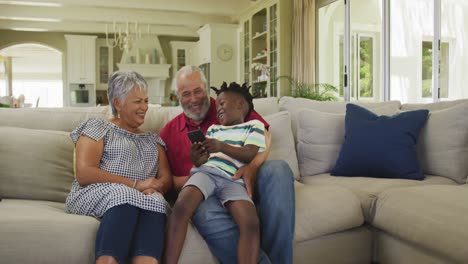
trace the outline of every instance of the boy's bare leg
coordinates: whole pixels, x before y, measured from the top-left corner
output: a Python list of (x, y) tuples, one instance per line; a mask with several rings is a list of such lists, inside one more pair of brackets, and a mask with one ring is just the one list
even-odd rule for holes
[(259, 221), (256, 210), (253, 204), (247, 201), (243, 200), (237, 201), (228, 201), (225, 205), (239, 227), (240, 236), (238, 244), (238, 263), (257, 263), (259, 255), (260, 245), (260, 236)]
[(180, 256), (185, 239), (189, 221), (197, 207), (204, 198), (202, 192), (197, 187), (191, 186), (186, 186), (180, 193), (169, 218), (168, 229), (166, 235), (166, 241), (164, 259), (164, 264), (177, 264)]

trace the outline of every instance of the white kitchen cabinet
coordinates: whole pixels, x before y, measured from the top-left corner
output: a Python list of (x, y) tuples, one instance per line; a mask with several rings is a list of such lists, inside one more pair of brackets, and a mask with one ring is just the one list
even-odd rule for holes
[(198, 30), (199, 37), (198, 52), (198, 61), (201, 66), (201, 64), (210, 63), (211, 61), (211, 53), (212, 49), (211, 40), (212, 39), (211, 34), (211, 26), (209, 25), (205, 25), (205, 26)]
[(96, 72), (96, 79), (97, 85), (96, 90), (103, 91), (107, 91), (107, 86), (110, 75), (114, 72), (113, 49), (107, 45), (105, 39), (97, 39), (96, 46), (96, 59), (97, 63)]
[(67, 71), (67, 78), (68, 82), (67, 87), (64, 91), (64, 104), (67, 106), (95, 106), (96, 104), (96, 36), (72, 35), (65, 35), (67, 46), (67, 55), (66, 59)]
[(65, 35), (66, 40), (67, 44), (67, 53), (68, 83), (96, 84), (96, 36), (70, 35)]
[(171, 48), (171, 52), (173, 77), (174, 77), (178, 70), (184, 66), (189, 65), (195, 65), (196, 42), (182, 41), (171, 41), (170, 44)]

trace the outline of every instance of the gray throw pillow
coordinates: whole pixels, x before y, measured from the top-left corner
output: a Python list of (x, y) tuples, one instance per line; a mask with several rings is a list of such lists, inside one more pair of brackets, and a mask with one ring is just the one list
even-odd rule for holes
[(422, 129), (418, 143), (418, 155), (420, 164), (424, 173), (434, 175), (447, 177), (460, 184), (465, 183), (468, 173), (468, 142), (467, 138), (468, 132), (468, 103), (461, 103), (452, 107), (437, 111), (431, 111), (427, 121), (426, 126)]
[(29, 129), (13, 127), (0, 127), (0, 196), (7, 198), (21, 199), (44, 200), (59, 202), (64, 202), (66, 197), (70, 191), (71, 185), (74, 179), (73, 168), (73, 157), (74, 145), (71, 140), (68, 132)]
[(294, 139), (292, 134), (291, 125), (290, 112), (283, 111), (270, 115), (263, 117), (270, 125), (269, 131), (272, 136), (272, 146), (270, 154), (269, 152), (268, 160), (285, 160), (290, 167), (296, 180), (300, 179), (297, 157), (294, 143)]

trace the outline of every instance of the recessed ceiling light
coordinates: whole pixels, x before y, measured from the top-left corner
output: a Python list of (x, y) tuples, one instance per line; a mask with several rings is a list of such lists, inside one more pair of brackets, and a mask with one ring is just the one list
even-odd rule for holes
[(0, 4), (20, 5), (33, 6), (41, 6), (56, 7), (60, 7), (64, 5), (58, 3), (42, 2), (37, 2), (19, 1), (0, 1)]
[(18, 31), (32, 31), (41, 32), (48, 31), (47, 29), (39, 28), (11, 28), (11, 30)]
[(19, 17), (12, 17), (0, 16), (0, 19), (9, 20), (22, 21), (26, 21), (43, 22), (61, 22), (64, 21), (60, 19), (44, 18), (37, 18)]

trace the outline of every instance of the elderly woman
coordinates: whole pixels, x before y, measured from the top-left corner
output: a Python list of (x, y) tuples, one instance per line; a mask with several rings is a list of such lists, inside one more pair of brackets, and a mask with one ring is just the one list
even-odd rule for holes
[(96, 263), (125, 263), (128, 258), (134, 263), (157, 263), (161, 260), (166, 220), (166, 203), (163, 194), (171, 188), (172, 180), (165, 149), (165, 144), (159, 136), (150, 132), (144, 132), (139, 128), (144, 122), (145, 114), (148, 108), (147, 83), (139, 73), (119, 71), (113, 74), (108, 83), (108, 97), (113, 117), (107, 120), (101, 119), (90, 119), (84, 122), (70, 134), (76, 146), (76, 178), (66, 202), (66, 212), (102, 218), (96, 237), (95, 250)]

